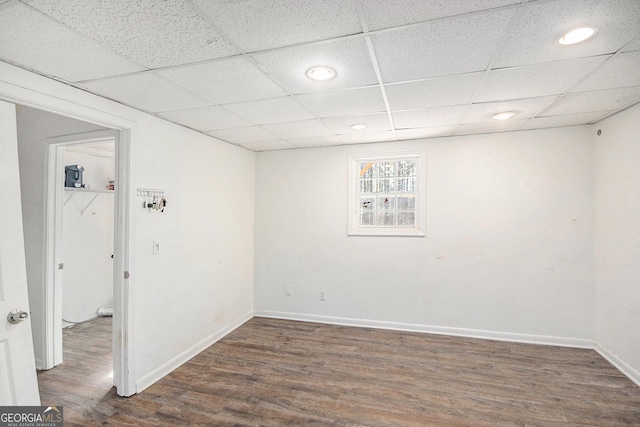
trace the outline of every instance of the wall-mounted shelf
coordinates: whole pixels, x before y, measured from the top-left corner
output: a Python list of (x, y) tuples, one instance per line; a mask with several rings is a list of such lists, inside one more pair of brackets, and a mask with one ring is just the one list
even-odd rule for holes
[(64, 187), (64, 191), (72, 193), (67, 197), (64, 203), (65, 206), (76, 193), (95, 193), (95, 195), (83, 209), (81, 209), (81, 216), (96, 199), (101, 193), (114, 193), (114, 190), (99, 189), (83, 188), (76, 188)]

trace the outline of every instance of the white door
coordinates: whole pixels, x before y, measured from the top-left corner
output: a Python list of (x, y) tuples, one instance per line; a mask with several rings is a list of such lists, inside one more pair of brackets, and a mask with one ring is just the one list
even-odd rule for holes
[[(40, 401), (36, 375), (30, 318), (23, 319), (29, 312), (21, 207), (15, 105), (0, 101), (0, 279), (0, 407), (13, 405), (30, 406), (40, 405)], [(13, 317), (13, 323), (8, 317), (12, 310), (18, 311)]]

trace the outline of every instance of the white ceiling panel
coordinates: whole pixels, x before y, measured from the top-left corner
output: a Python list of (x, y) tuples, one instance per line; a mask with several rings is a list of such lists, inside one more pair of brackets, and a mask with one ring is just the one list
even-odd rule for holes
[(462, 124), (457, 126), (454, 132), (454, 136), (477, 134), (481, 134), (503, 132), (522, 130), (527, 123), (527, 120), (497, 121), (492, 122)]
[(233, 40), (248, 52), (263, 50), (338, 37), (362, 32), (354, 1), (341, 0), (257, 0), (240, 2), (231, 0), (221, 0), (213, 2), (209, 0), (193, 0), (197, 5)]
[(473, 73), (409, 82), (384, 85), (391, 110), (397, 110), (416, 109), (439, 106), (465, 104), (469, 102), (482, 77), (483, 73)]
[(296, 148), (292, 144), (287, 141), (281, 140), (274, 141), (258, 142), (243, 144), (242, 146), (250, 150), (258, 152), (263, 151), (269, 151), (276, 150), (289, 149)]
[(229, 56), (239, 53), (229, 42), (183, 0), (91, 0), (66, 0), (62, 1), (42, 0), (30, 0), (29, 4), (92, 39), (138, 63), (151, 68), (155, 68)]
[(167, 112), (159, 114), (163, 117), (171, 121), (182, 124), (201, 131), (207, 131), (234, 128), (253, 125), (251, 123), (243, 119), (228, 111), (224, 108), (219, 106), (211, 106), (209, 107)]
[(469, 106), (459, 123), (469, 123), (490, 122), (496, 120), (491, 117), (497, 113), (511, 111), (515, 113), (514, 120), (527, 119), (535, 116), (540, 112), (551, 105), (557, 98), (557, 96), (542, 97), (510, 101), (491, 102), (474, 104)]
[(435, 21), (409, 27), (399, 30), (380, 33), (372, 36), (383, 79), (385, 83), (473, 72), (485, 70), (496, 53), (502, 37), (514, 13), (512, 10), (507, 10), (466, 16), (439, 21)]
[(318, 147), (339, 145), (341, 144), (340, 140), (337, 136), (333, 135), (329, 136), (310, 138), (290, 139), (286, 141), (297, 148), (301, 148)]
[(250, 60), (243, 58), (232, 58), (204, 64), (166, 70), (157, 72), (161, 75), (181, 86), (194, 92), (216, 104), (222, 104), (277, 97), (285, 95), (283, 90), (260, 71)]
[(312, 112), (320, 117), (325, 117), (372, 113), (386, 111), (386, 107), (381, 92), (380, 87), (377, 85), (371, 87), (328, 92), (305, 94), (295, 96), (298, 101), (304, 105)]
[(275, 141), (279, 139), (278, 137), (268, 132), (260, 126), (253, 126), (249, 127), (212, 131), (207, 133), (219, 139), (236, 144), (247, 144), (257, 142)]
[(640, 38), (637, 38), (637, 39), (631, 42), (627, 45), (625, 47), (623, 50), (623, 52), (635, 51), (640, 51)]
[(564, 96), (557, 101), (548, 109), (541, 113), (542, 116), (574, 114), (601, 111), (613, 111), (640, 102), (640, 86), (630, 88), (624, 88), (594, 91), (568, 94)]
[(474, 1), (462, 0), (432, 0), (428, 1), (420, 0), (363, 0), (365, 17), (370, 30), (374, 30), (393, 27), (462, 14), (520, 3), (520, 0), (478, 0)]
[(492, 70), (480, 86), (473, 102), (496, 101), (537, 97), (562, 94), (606, 60), (607, 56), (599, 56), (562, 61), (496, 70)]
[(64, 26), (20, 3), (16, 2), (3, 6), (0, 10), (0, 57), (42, 73), (72, 82), (140, 71), (141, 68)]
[(283, 139), (295, 139), (311, 137), (329, 136), (333, 134), (324, 124), (320, 119), (314, 119), (302, 121), (292, 122), (264, 125), (263, 128), (275, 135)]
[(611, 58), (603, 64), (592, 74), (571, 91), (573, 92), (580, 92), (630, 86), (640, 86), (640, 50), (635, 52), (621, 53)]
[(269, 99), (233, 104), (226, 104), (225, 108), (250, 122), (257, 124), (265, 124), (285, 122), (305, 120), (314, 118), (314, 115), (290, 97), (281, 97)]
[(401, 129), (394, 131), (395, 135), (398, 140), (406, 140), (426, 138), (440, 137), (444, 137), (451, 136), (456, 126), (443, 126), (441, 127), (424, 128), (410, 129)]
[(463, 106), (449, 106), (435, 107), (424, 109), (393, 112), (392, 114), (394, 125), (396, 129), (409, 128), (438, 127), (453, 125), (457, 124), (462, 115), (467, 107), (466, 105)]
[[(559, 1), (533, 2), (525, 8), (516, 25), (509, 43), (495, 66), (502, 67), (521, 65), (587, 56), (614, 53), (631, 40), (640, 35), (640, 0), (560, 0)], [(561, 46), (554, 42), (567, 30), (586, 24), (598, 27), (597, 35), (586, 42), (570, 46)]]
[[(364, 39), (356, 38), (309, 46), (302, 46), (255, 55), (255, 60), (274, 76), (290, 91), (295, 94), (361, 87), (373, 85), (378, 83)], [(336, 77), (327, 81), (313, 81), (306, 76), (306, 72), (311, 68), (317, 66), (329, 66), (336, 71)]]
[(543, 117), (539, 117), (529, 120), (524, 129), (534, 129), (549, 128), (565, 126), (581, 125), (590, 123), (604, 116), (607, 112), (591, 112), (589, 113), (585, 113), (568, 115), (564, 115)]
[(388, 142), (392, 142), (397, 140), (395, 133), (391, 131), (380, 131), (382, 132), (363, 134), (353, 134), (339, 135), (338, 137), (340, 141), (344, 144), (354, 144), (369, 143)]
[(146, 111), (156, 112), (171, 111), (201, 107), (209, 105), (207, 101), (179, 87), (152, 73), (145, 73), (91, 82), (81, 85), (85, 88), (93, 92)]
[[(353, 116), (349, 116), (325, 118), (323, 120), (326, 126), (332, 131), (337, 134), (360, 134), (383, 131), (388, 131), (392, 130), (390, 122), (387, 113), (378, 113), (376, 114), (372, 114)], [(351, 128), (350, 126), (356, 124), (360, 124), (368, 126), (364, 129), (356, 130)]]

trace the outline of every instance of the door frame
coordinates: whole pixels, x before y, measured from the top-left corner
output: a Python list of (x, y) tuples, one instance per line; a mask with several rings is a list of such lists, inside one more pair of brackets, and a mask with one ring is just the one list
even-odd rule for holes
[[(115, 178), (118, 188), (115, 198), (114, 221), (114, 303), (113, 332), (113, 382), (119, 396), (130, 396), (136, 393), (135, 375), (134, 316), (134, 225), (132, 209), (135, 199), (133, 176), (134, 164), (131, 145), (135, 144), (138, 124), (128, 119), (27, 88), (0, 81), (0, 99), (17, 104), (42, 110), (112, 129), (115, 133), (117, 174)], [(45, 333), (55, 326), (52, 320), (54, 315), (52, 288), (45, 285), (43, 298), (45, 305)], [(54, 360), (52, 347), (46, 345), (47, 365)], [(44, 190), (50, 190), (49, 170), (46, 164)], [(43, 235), (47, 237), (50, 226), (48, 219), (43, 225)], [(51, 244), (48, 238), (44, 250), (46, 255)], [(45, 276), (50, 274), (45, 261)], [(50, 191), (46, 191), (45, 198), (49, 198)], [(46, 207), (49, 202), (44, 200)]]

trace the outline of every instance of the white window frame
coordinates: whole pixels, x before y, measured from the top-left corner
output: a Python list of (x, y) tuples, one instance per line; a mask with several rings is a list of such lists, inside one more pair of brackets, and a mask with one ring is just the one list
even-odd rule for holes
[[(353, 153), (349, 155), (348, 204), (348, 236), (405, 236), (424, 237), (426, 233), (426, 154), (424, 150), (406, 152), (396, 152), (391, 154), (371, 153)], [(415, 159), (417, 168), (416, 175), (416, 227), (362, 227), (358, 225), (358, 200), (359, 193), (358, 180), (358, 164), (366, 162), (377, 162), (404, 159)]]

